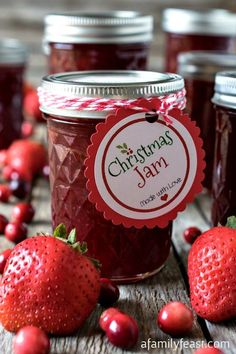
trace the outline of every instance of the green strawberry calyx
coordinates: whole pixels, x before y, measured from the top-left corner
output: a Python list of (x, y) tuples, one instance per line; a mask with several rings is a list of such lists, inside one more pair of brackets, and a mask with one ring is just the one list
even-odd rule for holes
[(227, 221), (225, 226), (231, 228), (236, 229), (236, 216), (231, 216), (227, 218)]
[[(62, 223), (55, 228), (53, 232), (53, 236), (62, 241), (70, 246), (75, 250), (79, 252), (83, 255), (86, 254), (88, 250), (86, 242), (81, 242), (77, 241), (76, 233), (76, 229), (74, 228), (70, 231), (69, 235), (67, 235), (66, 226)], [(96, 259), (89, 257), (87, 257), (95, 266), (98, 269), (102, 268), (101, 267), (101, 263)]]

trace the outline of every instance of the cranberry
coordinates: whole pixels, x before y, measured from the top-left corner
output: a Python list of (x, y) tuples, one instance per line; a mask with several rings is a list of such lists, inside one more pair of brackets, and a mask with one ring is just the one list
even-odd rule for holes
[(8, 220), (4, 215), (0, 214), (0, 234), (4, 234), (4, 232), (5, 228), (8, 223)]
[(28, 121), (24, 121), (26, 122), (23, 122), (21, 128), (21, 132), (22, 138), (28, 138), (32, 135), (34, 131), (34, 127), (32, 123)]
[(121, 312), (117, 309), (112, 307), (110, 308), (105, 310), (101, 315), (99, 319), (99, 324), (101, 328), (102, 329), (106, 332), (110, 323), (116, 313), (117, 314)]
[(19, 177), (18, 171), (17, 173), (11, 166), (8, 165), (4, 167), (2, 173), (3, 177), (6, 181), (10, 181), (14, 179), (18, 179)]
[(225, 353), (221, 350), (217, 348), (211, 347), (207, 347), (205, 348), (201, 348), (194, 352), (194, 354), (223, 354)]
[(50, 351), (50, 343), (49, 339), (47, 335), (44, 331), (39, 328), (32, 326), (25, 326), (18, 331), (13, 341), (13, 350), (14, 354), (48, 354)]
[(108, 307), (109, 307), (115, 303), (119, 298), (119, 290), (118, 288), (110, 279), (106, 278), (100, 278), (100, 282), (101, 286), (100, 295), (98, 301), (98, 302), (101, 306)]
[(173, 336), (180, 336), (184, 335), (188, 333), (192, 330), (193, 322), (193, 314), (191, 310), (184, 304), (180, 302), (170, 302), (162, 308), (157, 317), (157, 322), (159, 326), (162, 331), (169, 334)]
[(4, 233), (7, 239), (12, 242), (16, 243), (16, 244), (24, 240), (27, 236), (27, 228), (25, 224), (17, 222), (12, 222), (8, 223), (5, 229), (5, 231)]
[(12, 179), (9, 185), (10, 188), (13, 195), (19, 199), (24, 199), (29, 193), (31, 188), (31, 184), (29, 182), (19, 179)]
[(7, 150), (0, 150), (0, 167), (1, 167), (5, 166), (7, 158)]
[(7, 260), (10, 255), (12, 251), (11, 249), (7, 249), (1, 253), (0, 256), (0, 274), (3, 274), (4, 270)]
[(12, 220), (22, 223), (22, 222), (29, 223), (31, 222), (34, 216), (35, 212), (35, 210), (31, 203), (22, 202), (20, 203), (19, 203), (14, 207), (12, 215)]
[(109, 341), (114, 345), (118, 347), (125, 348), (129, 348), (133, 347), (137, 343), (138, 337), (139, 332), (137, 323), (132, 317), (120, 312), (114, 315), (107, 329), (106, 334), (108, 338)]
[(0, 201), (6, 203), (7, 203), (11, 194), (11, 192), (9, 186), (2, 184), (0, 184)]
[(200, 229), (196, 227), (191, 227), (187, 228), (184, 232), (183, 235), (187, 243), (191, 244), (195, 243), (194, 242), (197, 238), (197, 237), (201, 235), (202, 233)]

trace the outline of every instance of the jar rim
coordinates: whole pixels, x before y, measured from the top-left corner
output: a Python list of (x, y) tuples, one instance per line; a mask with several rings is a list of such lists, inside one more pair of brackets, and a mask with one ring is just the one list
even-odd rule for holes
[(82, 12), (70, 13), (56, 13), (46, 15), (44, 22), (45, 23), (44, 42), (49, 43), (123, 43), (136, 42), (151, 41), (153, 29), (153, 16), (149, 15), (145, 15), (135, 11), (113, 11), (103, 12), (99, 11), (95, 12)]
[(217, 105), (224, 106), (224, 107), (236, 109), (236, 71), (223, 71), (217, 73), (215, 79), (215, 89), (214, 87), (215, 92), (213, 98), (212, 97), (212, 102)]
[(228, 36), (232, 36), (236, 35), (236, 14), (225, 9), (198, 9), (198, 10), (179, 8), (168, 8), (163, 11), (162, 22), (162, 27), (164, 31), (173, 33), (182, 34), (196, 34), (207, 35)]
[(22, 64), (26, 62), (27, 58), (27, 51), (26, 47), (23, 43), (16, 39), (10, 38), (0, 39), (0, 64)]
[(208, 78), (214, 80), (216, 73), (220, 71), (226, 71), (224, 70), (230, 71), (236, 69), (236, 55), (224, 52), (214, 51), (190, 51), (188, 52), (180, 53), (177, 58), (178, 66), (178, 73), (183, 76), (199, 76)]

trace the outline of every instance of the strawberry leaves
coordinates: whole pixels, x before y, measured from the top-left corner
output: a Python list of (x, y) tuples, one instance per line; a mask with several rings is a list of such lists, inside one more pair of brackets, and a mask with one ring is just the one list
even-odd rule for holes
[(61, 239), (65, 239), (67, 238), (67, 234), (65, 225), (61, 223), (62, 224), (60, 224), (54, 229), (53, 236)]
[(231, 216), (227, 218), (227, 222), (225, 226), (231, 228), (236, 229), (236, 216)]

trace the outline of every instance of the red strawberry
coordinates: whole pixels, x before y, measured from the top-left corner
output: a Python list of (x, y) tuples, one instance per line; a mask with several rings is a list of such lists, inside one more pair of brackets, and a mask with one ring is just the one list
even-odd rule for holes
[(38, 327), (49, 333), (59, 335), (65, 335), (73, 333), (79, 328), (95, 307), (99, 296), (100, 288), (99, 273), (92, 261), (83, 255), (86, 251), (86, 245), (76, 242), (76, 235), (75, 230), (72, 230), (67, 239), (65, 225), (59, 225), (54, 232), (54, 237), (45, 235), (32, 237), (18, 244), (13, 250), (7, 261), (4, 271), (0, 288), (0, 321), (7, 330), (14, 332), (23, 327), (30, 325)]
[(40, 106), (37, 92), (34, 88), (34, 90), (27, 91), (24, 98), (24, 110), (26, 114), (33, 118), (37, 121), (44, 122), (43, 117), (42, 119), (42, 114), (39, 108)]
[(236, 315), (236, 229), (232, 228), (236, 226), (236, 217), (232, 217), (228, 219), (226, 227), (221, 226), (215, 227), (205, 232), (196, 240), (191, 249), (188, 260), (188, 271), (190, 287), (190, 291), (192, 306), (198, 315), (210, 321), (217, 322), (231, 318)]
[(42, 169), (47, 163), (47, 155), (45, 147), (40, 143), (35, 141), (29, 140), (18, 140), (13, 142), (9, 148), (7, 152), (7, 163), (14, 171), (18, 173), (21, 179), (29, 181), (37, 174), (41, 173)]

